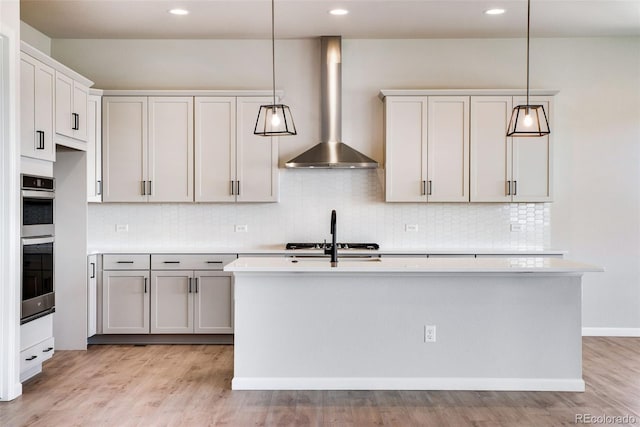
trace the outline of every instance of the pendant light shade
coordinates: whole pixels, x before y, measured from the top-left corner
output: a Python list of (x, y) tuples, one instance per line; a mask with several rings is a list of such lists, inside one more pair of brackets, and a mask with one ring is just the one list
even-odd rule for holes
[(527, 46), (526, 50), (527, 60), (526, 66), (527, 72), (526, 77), (527, 81), (526, 92), (526, 104), (514, 107), (507, 131), (507, 136), (532, 137), (537, 137), (550, 134), (550, 130), (547, 115), (542, 105), (531, 105), (529, 101), (529, 55), (530, 33), (530, 4), (531, 0), (527, 0)]
[(273, 102), (269, 105), (261, 105), (258, 114), (254, 131), (254, 135), (267, 136), (297, 135), (297, 133), (290, 109), (287, 105), (281, 104), (276, 104), (275, 87), (275, 59), (274, 0), (271, 0), (271, 26), (272, 56), (272, 72)]
[(513, 109), (508, 129), (507, 136), (530, 136), (532, 137), (548, 135), (550, 131), (547, 117), (543, 105), (518, 105)]
[(265, 136), (292, 135), (296, 135), (296, 129), (290, 109), (287, 105), (279, 104), (274, 104), (270, 105), (262, 105), (260, 108), (254, 131), (254, 134)]

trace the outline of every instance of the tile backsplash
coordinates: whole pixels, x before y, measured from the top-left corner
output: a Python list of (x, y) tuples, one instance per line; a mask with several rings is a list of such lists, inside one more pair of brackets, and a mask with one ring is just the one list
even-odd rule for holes
[[(228, 249), (279, 249), (287, 242), (320, 242), (331, 237), (329, 232), (330, 210), (337, 209), (338, 240), (348, 242), (378, 242), (382, 248), (405, 249), (505, 249), (534, 250), (549, 249), (550, 235), (550, 204), (536, 203), (384, 203), (382, 170), (285, 170), (280, 171), (280, 203), (210, 204), (89, 204), (89, 248), (103, 250), (205, 250)], [(247, 225), (247, 232), (235, 232), (235, 225)], [(128, 225), (128, 231), (117, 231), (117, 225)], [(406, 225), (417, 226), (417, 231), (406, 231)]]

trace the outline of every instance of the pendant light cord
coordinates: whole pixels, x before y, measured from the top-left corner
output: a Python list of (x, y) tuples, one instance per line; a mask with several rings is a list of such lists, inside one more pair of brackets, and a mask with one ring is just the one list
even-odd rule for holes
[(275, 8), (274, 3), (275, 5), (275, 0), (271, 0), (271, 27), (272, 49), (272, 79), (273, 97), (273, 101), (274, 109), (276, 104), (275, 87), (275, 29), (274, 31), (275, 25), (275, 11), (274, 13)]
[(528, 0), (527, 9), (527, 47), (526, 52), (527, 56), (526, 67), (527, 68), (526, 72), (527, 80), (526, 101), (526, 105), (530, 105), (529, 100), (529, 54), (530, 32), (530, 0)]

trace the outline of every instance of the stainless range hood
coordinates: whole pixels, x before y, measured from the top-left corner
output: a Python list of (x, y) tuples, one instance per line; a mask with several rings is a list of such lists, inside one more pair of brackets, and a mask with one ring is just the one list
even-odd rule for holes
[(341, 109), (342, 80), (341, 71), (341, 36), (322, 36), (321, 41), (322, 68), (321, 73), (321, 142), (286, 163), (286, 168), (378, 168), (377, 162), (349, 146), (341, 141), (342, 120)]

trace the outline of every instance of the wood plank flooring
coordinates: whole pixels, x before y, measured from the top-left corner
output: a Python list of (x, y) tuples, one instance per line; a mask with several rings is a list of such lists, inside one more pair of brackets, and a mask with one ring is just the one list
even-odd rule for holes
[(586, 393), (520, 392), (367, 391), (230, 391), (233, 372), (233, 346), (209, 345), (90, 346), (88, 351), (59, 351), (46, 365), (43, 373), (23, 385), (23, 396), (13, 401), (0, 403), (0, 426), (205, 426), (209, 425), (236, 426), (474, 426), (551, 426), (574, 425), (578, 414), (636, 417), (626, 424), (640, 426), (640, 338), (583, 338), (584, 378), (588, 386)]

